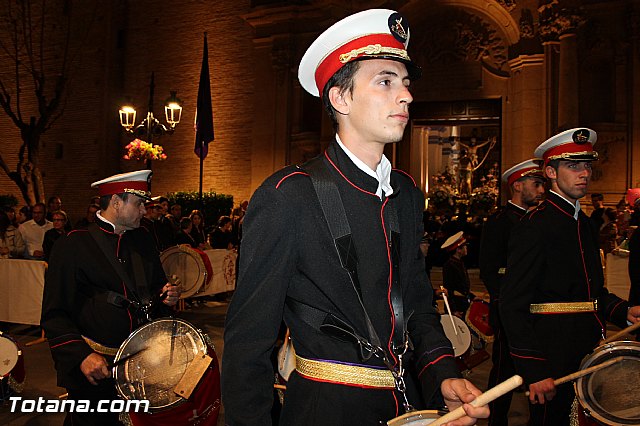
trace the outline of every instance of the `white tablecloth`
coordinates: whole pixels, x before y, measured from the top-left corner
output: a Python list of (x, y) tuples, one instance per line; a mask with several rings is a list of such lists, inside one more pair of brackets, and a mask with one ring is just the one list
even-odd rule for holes
[(42, 261), (10, 259), (0, 259), (0, 286), (3, 296), (0, 300), (0, 321), (33, 325), (40, 324), (46, 262)]
[(607, 287), (609, 291), (626, 300), (629, 298), (630, 280), (628, 272), (628, 266), (629, 258), (619, 256), (609, 253), (606, 257), (605, 278)]

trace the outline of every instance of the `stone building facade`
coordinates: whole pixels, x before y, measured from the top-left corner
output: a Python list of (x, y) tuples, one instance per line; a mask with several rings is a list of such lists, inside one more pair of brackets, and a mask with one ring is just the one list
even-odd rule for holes
[[(318, 100), (303, 92), (297, 80), (297, 65), (306, 48), (319, 33), (344, 16), (373, 6), (397, 9), (410, 20), (412, 31), (409, 53), (424, 69), (423, 78), (413, 85), (412, 121), (403, 141), (388, 149), (395, 165), (411, 172), (426, 192), (432, 176), (458, 155), (455, 140), (467, 145), (495, 137), (493, 149), (478, 148), (478, 155), (503, 170), (531, 156), (536, 145), (559, 130), (583, 125), (595, 129), (599, 136), (596, 148), (602, 157), (594, 169), (592, 192), (604, 192), (606, 204), (615, 205), (628, 187), (640, 187), (640, 2), (632, 0), (464, 0), (363, 1), (303, 0), (288, 2), (265, 0), (190, 0), (171, 2), (117, 0), (76, 5), (81, 19), (92, 19), (92, 30), (79, 42), (83, 51), (74, 67), (63, 114), (44, 136), (40, 155), (47, 196), (59, 195), (74, 218), (82, 214), (92, 192), (88, 184), (111, 173), (142, 168), (142, 164), (121, 159), (124, 146), (131, 140), (120, 128), (116, 110), (127, 96), (137, 105), (139, 117), (147, 112), (150, 72), (155, 72), (154, 113), (162, 115), (162, 102), (173, 89), (183, 101), (184, 113), (175, 133), (153, 141), (164, 146), (169, 159), (153, 162), (153, 193), (198, 189), (199, 163), (193, 152), (193, 128), (204, 32), (208, 34), (215, 137), (204, 165), (203, 189), (234, 195), (236, 204), (249, 197), (266, 176), (285, 165), (300, 162), (321, 152), (334, 134)], [(9, 118), (0, 113), (0, 153), (9, 168), (15, 165), (21, 135)], [(0, 53), (0, 78), (7, 82), (13, 74), (12, 61)], [(0, 174), (0, 194), (12, 193), (19, 196), (19, 189), (4, 174)], [(25, 89), (22, 107), (34, 111), (27, 98)]]

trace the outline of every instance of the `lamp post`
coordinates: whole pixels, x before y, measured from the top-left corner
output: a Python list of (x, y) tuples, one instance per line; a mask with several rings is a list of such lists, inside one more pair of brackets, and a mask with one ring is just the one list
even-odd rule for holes
[[(136, 110), (130, 105), (122, 106), (119, 111), (120, 123), (127, 133), (134, 135), (136, 138), (141, 139), (150, 144), (153, 144), (153, 138), (161, 136), (165, 134), (171, 134), (175, 131), (175, 126), (180, 122), (182, 110), (181, 102), (176, 96), (177, 91), (170, 91), (170, 96), (165, 102), (165, 116), (168, 127), (161, 123), (155, 118), (153, 113), (154, 83), (154, 73), (152, 71), (150, 85), (148, 111), (145, 119), (139, 124), (135, 126)], [(146, 158), (146, 168), (151, 170), (151, 159)]]

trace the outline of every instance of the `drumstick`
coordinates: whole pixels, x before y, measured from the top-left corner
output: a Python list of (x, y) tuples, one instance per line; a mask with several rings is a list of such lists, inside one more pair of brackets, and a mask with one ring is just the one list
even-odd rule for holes
[(615, 341), (621, 337), (634, 331), (639, 328), (640, 328), (640, 321), (639, 321), (624, 329), (604, 340), (600, 343), (602, 344), (611, 343), (609, 342)]
[[(554, 380), (554, 385), (557, 386), (564, 383), (572, 381), (589, 374), (612, 365), (623, 360), (625, 356), (618, 356), (620, 357), (613, 358), (596, 365), (578, 371)], [(529, 396), (531, 392), (526, 391), (524, 396)]]
[[(522, 377), (518, 375), (515, 375), (483, 393), (470, 403), (472, 406), (477, 407), (484, 406), (488, 404), (503, 395), (515, 389), (523, 383)], [(440, 426), (444, 424), (458, 419), (466, 415), (466, 414), (462, 406), (459, 407), (443, 416), (431, 423), (429, 423), (429, 426)]]
[(451, 323), (456, 336), (457, 334), (458, 336), (458, 331), (453, 318), (448, 301), (448, 299), (444, 290), (445, 290), (443, 286), (440, 286), (440, 288), (443, 292), (442, 291), (442, 295)]

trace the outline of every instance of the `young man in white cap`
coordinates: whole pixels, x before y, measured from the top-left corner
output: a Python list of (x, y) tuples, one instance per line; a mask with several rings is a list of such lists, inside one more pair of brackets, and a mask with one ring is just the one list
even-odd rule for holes
[(581, 209), (579, 199), (586, 195), (592, 172), (591, 163), (597, 159), (597, 153), (592, 149), (598, 137), (592, 129), (578, 128), (565, 131), (547, 140), (536, 149), (534, 155), (544, 159), (544, 171), (551, 184), (551, 188), (543, 202), (523, 219), (511, 234), (505, 279), (500, 288), (500, 312), (517, 372), (523, 377), (530, 391), (530, 426), (561, 426), (570, 424), (570, 411), (575, 395), (571, 383), (555, 386), (553, 380), (579, 370), (581, 360), (595, 348), (606, 333), (606, 319), (621, 327), (640, 319), (640, 306), (633, 307), (605, 289), (597, 236), (587, 216)]
[[(512, 229), (516, 226), (529, 210), (537, 206), (542, 199), (545, 191), (545, 180), (541, 159), (530, 159), (515, 165), (502, 174), (502, 181), (508, 185), (512, 198), (495, 214), (491, 216), (483, 226), (479, 256), (480, 276), (490, 294), (490, 308), (489, 319), (494, 332), (494, 340), (492, 348), (492, 366), (489, 376), (488, 388), (490, 388), (507, 379), (515, 374), (515, 368), (509, 352), (508, 342), (499, 315), (499, 308), (500, 290), (506, 269), (509, 237)], [(489, 426), (508, 426), (508, 414), (513, 393), (510, 392), (490, 403), (490, 409)]]
[[(91, 184), (99, 190), (101, 210), (97, 212), (97, 220), (85, 229), (73, 231), (57, 242), (52, 252), (45, 280), (41, 324), (47, 337), (57, 372), (58, 385), (67, 389), (70, 400), (90, 400), (93, 409), (99, 400), (114, 400), (118, 398), (109, 367), (120, 345), (138, 326), (149, 320), (149, 316), (164, 316), (172, 312), (168, 307), (175, 305), (179, 297), (178, 287), (167, 282), (154, 242), (146, 230), (139, 229), (140, 221), (145, 212), (144, 201), (149, 199), (150, 169), (113, 176)], [(118, 425), (118, 413), (91, 413), (69, 412), (64, 424), (83, 425)]]
[[(408, 87), (418, 70), (405, 51), (410, 32), (403, 16), (391, 10), (368, 10), (343, 19), (323, 33), (306, 52), (299, 67), (299, 80), (306, 91), (321, 98), (337, 130), (336, 139), (323, 155), (299, 167), (288, 167), (267, 179), (252, 197), (245, 217), (238, 284), (227, 314), (222, 380), (226, 425), (270, 425), (274, 372), (270, 358), (282, 319), (290, 329), (297, 357), (295, 370), (289, 378), (279, 425), (379, 425), (403, 413), (407, 402), (421, 408), (440, 392), (451, 409), (471, 401), (481, 392), (458, 374), (452, 349), (441, 328), (419, 248), (422, 231), (423, 196), (408, 175), (391, 171), (391, 164), (382, 154), (386, 144), (400, 141), (409, 118), (408, 107), (412, 100)], [(488, 408), (463, 405), (468, 415), (450, 425), (474, 425), (476, 417), (488, 417)], [(412, 357), (419, 384), (402, 371)], [(421, 386), (425, 402), (418, 399), (416, 388)]]

